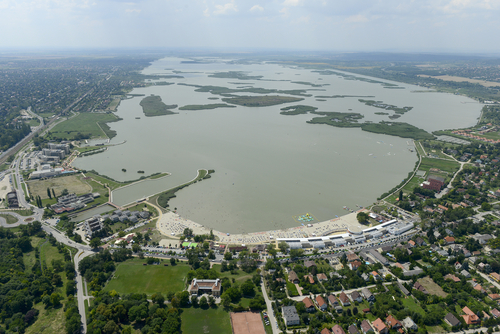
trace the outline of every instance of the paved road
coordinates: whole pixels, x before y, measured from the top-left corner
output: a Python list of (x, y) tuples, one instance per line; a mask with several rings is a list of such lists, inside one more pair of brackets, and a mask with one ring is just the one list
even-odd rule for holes
[(261, 287), (262, 293), (266, 303), (267, 308), (267, 312), (270, 322), (272, 329), (273, 334), (279, 334), (280, 332), (278, 328), (276, 319), (275, 318), (273, 309), (271, 304), (271, 300), (268, 297), (266, 289), (264, 285), (264, 281), (262, 279), (261, 283)]

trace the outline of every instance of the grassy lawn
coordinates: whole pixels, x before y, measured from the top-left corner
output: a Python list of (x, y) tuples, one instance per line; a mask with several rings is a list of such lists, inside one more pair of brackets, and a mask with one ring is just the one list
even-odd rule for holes
[(218, 272), (220, 272), (220, 277), (220, 278), (227, 277), (232, 281), (233, 277), (235, 279), (235, 283), (240, 284), (241, 284), (247, 280), (247, 279), (251, 279), (255, 271), (251, 273), (247, 273), (241, 270), (238, 270), (237, 274), (233, 275), (230, 271), (221, 272), (220, 271), (221, 265), (217, 264), (214, 264), (212, 268), (213, 268)]
[[(93, 188), (88, 184), (82, 181), (82, 175), (70, 175), (55, 178), (51, 178), (46, 180), (41, 180), (31, 181), (27, 182), (30, 192), (34, 197), (39, 196), (43, 199), (48, 199), (47, 188), (54, 189), (56, 196), (60, 196), (63, 190), (63, 189), (67, 189), (69, 193), (75, 193), (79, 195), (91, 192)], [(52, 196), (52, 190), (51, 193)]]
[(39, 303), (34, 306), (40, 312), (37, 319), (34, 324), (27, 328), (26, 334), (42, 334), (65, 333), (65, 327), (64, 307), (60, 307), (56, 309), (50, 309), (46, 310), (43, 304)]
[[(121, 294), (136, 293), (145, 293), (149, 295), (159, 292), (166, 295), (168, 291), (177, 292), (185, 289), (185, 277), (190, 269), (189, 265), (180, 262), (175, 266), (170, 266), (169, 262), (165, 261), (158, 265), (153, 265), (143, 266), (146, 260), (136, 259), (131, 259), (119, 264), (113, 277), (103, 290), (107, 291), (114, 290)], [(168, 263), (169, 266), (164, 266), (163, 263)]]
[(426, 158), (422, 158), (422, 162), (420, 166), (419, 170), (422, 170), (429, 171), (430, 168), (437, 168), (443, 171), (447, 172), (454, 173), (459, 169), (459, 165), (458, 163), (454, 161), (438, 159)]
[[(78, 134), (88, 135), (92, 138), (105, 138), (109, 136), (101, 129), (102, 124), (119, 120), (119, 118), (113, 114), (109, 113), (82, 113), (57, 125), (50, 131), (49, 136), (51, 138), (57, 138), (70, 140), (74, 140)], [(98, 123), (102, 123), (100, 127)]]
[(13, 224), (17, 222), (18, 220), (18, 219), (11, 215), (7, 214), (0, 214), (0, 218), (1, 217), (5, 219), (7, 224)]
[(226, 334), (231, 334), (232, 331), (229, 313), (224, 311), (221, 307), (216, 309), (210, 308), (211, 309), (192, 308), (182, 309), (181, 322), (182, 322), (181, 329), (183, 333), (203, 333)]
[(405, 298), (401, 299), (404, 306), (406, 307), (413, 312), (417, 312), (421, 314), (423, 317), (425, 314), (425, 312), (420, 306), (412, 297), (407, 297), (409, 298)]
[(243, 307), (247, 307), (248, 309), (251, 300), (258, 297), (258, 296), (262, 296), (262, 293), (258, 291), (256, 291), (255, 296), (251, 298), (242, 297), (240, 301), (240, 303)]
[(299, 294), (297, 289), (295, 285), (287, 280), (287, 282), (286, 284), (289, 296), (293, 297), (294, 296), (298, 296)]
[(418, 280), (418, 282), (431, 294), (433, 294), (438, 296), (444, 298), (449, 294), (445, 293), (442, 288), (438, 285), (429, 277), (425, 277)]

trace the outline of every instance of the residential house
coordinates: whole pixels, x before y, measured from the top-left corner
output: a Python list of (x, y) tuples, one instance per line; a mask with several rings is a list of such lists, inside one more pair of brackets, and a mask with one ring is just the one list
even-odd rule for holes
[(360, 260), (360, 258), (353, 252), (348, 252), (346, 256), (348, 261), (348, 262), (352, 262), (356, 260)]
[(306, 268), (310, 268), (311, 267), (316, 266), (316, 265), (315, 261), (313, 261), (307, 260), (309, 261), (304, 261), (304, 265)]
[(324, 299), (321, 295), (318, 295), (316, 298), (316, 303), (318, 307), (321, 311), (325, 311), (327, 308), (327, 304)]
[(314, 305), (312, 301), (309, 297), (305, 297), (302, 301), (302, 303), (304, 303), (306, 311), (309, 312), (314, 312), (315, 310), (315, 309)]
[(451, 280), (455, 282), (456, 283), (460, 282), (460, 279), (454, 275), (452, 274), (448, 274), (444, 276), (444, 279), (447, 280)]
[(448, 313), (445, 317), (444, 320), (448, 325), (452, 327), (456, 327), (461, 325), (461, 323), (452, 313)]
[(460, 274), (464, 276), (466, 277), (464, 278), (471, 278), (471, 277), (470, 273), (466, 270), (465, 269), (461, 271)]
[(398, 329), (402, 327), (402, 325), (393, 315), (389, 315), (386, 319), (386, 323), (389, 328), (392, 329)]
[(320, 281), (326, 281), (328, 279), (326, 275), (327, 274), (321, 273), (317, 274), (316, 276), (319, 282)]
[(322, 334), (331, 334), (331, 331), (329, 329), (325, 328), (319, 333)]
[(445, 230), (446, 234), (453, 237), (454, 235), (453, 231), (449, 230), (451, 229), (446, 228)]
[(359, 334), (359, 332), (355, 324), (353, 324), (348, 327), (348, 332), (351, 334)]
[(488, 294), (488, 296), (491, 300), (495, 301), (500, 299), (500, 295), (498, 294)]
[(379, 318), (372, 322), (373, 328), (375, 328), (376, 331), (381, 334), (385, 334), (388, 333), (388, 329), (386, 325), (385, 326), (384, 322)]
[(333, 327), (332, 328), (332, 334), (345, 334), (345, 333), (341, 326), (337, 324)]
[(482, 318), (483, 320), (487, 320), (491, 318), (485, 311), (482, 311)]
[(363, 298), (362, 297), (358, 291), (353, 291), (351, 294), (351, 298), (353, 301), (362, 302)]
[(455, 270), (458, 271), (462, 269), (462, 265), (461, 263), (457, 261), (454, 265), (455, 266)]
[(373, 271), (372, 270), (371, 275), (376, 280), (380, 280), (383, 278), (377, 273), (379, 272)]
[(500, 311), (499, 311), (495, 308), (491, 310), (491, 314), (492, 314), (494, 318), (496, 318), (500, 317)]
[(399, 282), (397, 282), (400, 289), (402, 293), (406, 295), (407, 296), (411, 295), (410, 294), (410, 293), (402, 283), (398, 281)]
[(363, 333), (364, 334), (372, 333), (374, 332), (373, 329), (368, 321), (366, 319), (362, 321), (360, 326)]
[(427, 290), (417, 281), (413, 286), (413, 288), (422, 292), (425, 294), (428, 294)]
[(342, 306), (348, 306), (350, 305), (350, 301), (347, 295), (343, 292), (341, 292), (339, 296), (340, 304), (341, 302)]
[(497, 273), (493, 272), (488, 275), (496, 281), (499, 282), (500, 280), (500, 275)]
[(409, 243), (408, 244), (412, 246), (413, 247), (417, 246), (416, 245), (415, 241), (411, 240), (407, 242)]
[(300, 325), (300, 318), (298, 314), (295, 306), (283, 306), (282, 309), (283, 318), (284, 318), (286, 326)]
[(419, 237), (418, 236), (415, 240), (416, 243), (420, 246), (425, 246), (427, 245), (423, 238)]
[(359, 260), (355, 260), (355, 261), (349, 263), (349, 268), (352, 270), (357, 270), (362, 264)]
[(455, 238), (450, 236), (446, 236), (444, 239), (446, 243), (446, 244), (450, 245), (448, 244), (454, 244), (455, 242)]
[(369, 302), (374, 302), (375, 300), (375, 299), (374, 295), (370, 292), (368, 288), (364, 287), (361, 291), (361, 293), (365, 299)]
[(474, 287), (474, 291), (475, 290), (484, 294), (485, 293), (486, 293), (485, 289), (479, 284), (475, 284), (477, 285), (474, 285), (473, 289)]
[(480, 322), (480, 321), (479, 317), (466, 306), (461, 310), (466, 314), (462, 315), (461, 315), (464, 319), (466, 324), (468, 325), (479, 324)]
[(315, 282), (313, 276), (310, 274), (307, 275), (305, 275), (304, 278), (307, 282), (308, 281), (310, 284), (314, 284)]
[(328, 298), (328, 300), (332, 307), (338, 306), (339, 304), (338, 300), (337, 299), (334, 295), (329, 295)]
[(418, 329), (418, 327), (414, 321), (409, 317), (406, 317), (402, 322), (402, 323), (404, 327), (407, 331), (417, 331)]
[(291, 272), (290, 270), (288, 277), (289, 281), (295, 284), (298, 284), (299, 283), (299, 279), (297, 274), (292, 270)]

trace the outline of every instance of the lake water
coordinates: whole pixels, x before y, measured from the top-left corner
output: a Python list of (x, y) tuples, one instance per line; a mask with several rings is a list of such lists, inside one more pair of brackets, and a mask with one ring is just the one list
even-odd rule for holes
[[(395, 137), (364, 132), (359, 129), (345, 129), (322, 125), (306, 124), (312, 115), (280, 116), (280, 108), (288, 105), (301, 104), (315, 106), (321, 111), (357, 112), (365, 115), (364, 120), (376, 121), (389, 120), (387, 116), (374, 114), (384, 110), (364, 105), (355, 98), (340, 98), (317, 101), (316, 95), (371, 95), (375, 98), (366, 98), (401, 107), (412, 106), (412, 110), (395, 121), (407, 122), (428, 131), (465, 127), (475, 124), (482, 105), (461, 96), (431, 92), (419, 93), (411, 91), (425, 91), (421, 87), (394, 83), (406, 89), (388, 89), (380, 84), (348, 79), (335, 75), (324, 75), (308, 70), (264, 63), (244, 65), (219, 62), (211, 64), (183, 64), (179, 58), (166, 58), (155, 62), (143, 71), (144, 74), (174, 74), (172, 70), (202, 73), (179, 73), (183, 79), (161, 79), (169, 82), (219, 86), (233, 88), (248, 86), (283, 90), (292, 89), (314, 89), (307, 92), (314, 95), (300, 102), (260, 108), (243, 107), (193, 111), (181, 111), (176, 115), (145, 117), (139, 104), (142, 97), (123, 100), (116, 113), (123, 121), (108, 124), (118, 134), (110, 143), (127, 142), (110, 148), (104, 153), (77, 159), (75, 166), (85, 169), (94, 169), (117, 180), (137, 179), (141, 174), (135, 173), (141, 169), (148, 175), (157, 172), (171, 172), (170, 176), (147, 183), (141, 183), (113, 192), (113, 202), (122, 205), (189, 181), (195, 177), (197, 169), (216, 169), (211, 178), (185, 188), (169, 204), (183, 216), (223, 232), (248, 232), (298, 226), (295, 216), (310, 213), (320, 222), (347, 213), (342, 207), (368, 206), (380, 195), (402, 181), (414, 167), (417, 158), (415, 152), (410, 152), (411, 140)], [(208, 98), (220, 96), (207, 93), (194, 92), (195, 88), (178, 84), (134, 89), (133, 94), (160, 95), (164, 103), (177, 105), (219, 103)], [(212, 78), (207, 75), (217, 71), (246, 71), (250, 75), (262, 75), (266, 81)], [(315, 88), (290, 81), (300, 81), (328, 85)]]

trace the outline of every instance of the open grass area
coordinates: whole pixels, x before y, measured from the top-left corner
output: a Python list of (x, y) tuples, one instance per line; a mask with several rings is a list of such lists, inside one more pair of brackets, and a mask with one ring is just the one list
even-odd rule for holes
[(429, 277), (425, 277), (418, 280), (418, 282), (431, 294), (436, 295), (440, 297), (445, 298), (448, 294), (444, 292), (442, 288), (438, 285)]
[(145, 202), (142, 202), (126, 208), (127, 210), (134, 211), (146, 211), (150, 212), (151, 216), (149, 217), (156, 217), (158, 214), (157, 210), (152, 206), (149, 204)]
[(295, 285), (287, 280), (286, 286), (287, 288), (288, 293), (290, 297), (297, 296), (299, 295), (298, 291)]
[(426, 158), (422, 158), (422, 162), (419, 168), (419, 170), (423, 170), (428, 171), (432, 168), (436, 168), (441, 170), (442, 171), (451, 173), (455, 173), (459, 168), (459, 163), (449, 160), (438, 159)]
[(11, 215), (7, 214), (0, 214), (0, 218), (1, 217), (5, 219), (7, 224), (13, 224), (17, 222), (18, 220), (17, 218)]
[[(145, 293), (149, 296), (157, 292), (161, 292), (165, 295), (170, 291), (177, 292), (185, 289), (185, 278), (190, 268), (190, 266), (180, 261), (176, 266), (171, 266), (169, 261), (164, 261), (159, 265), (150, 265), (144, 266), (145, 260), (137, 259), (130, 259), (118, 265), (113, 277), (105, 287), (106, 291), (114, 290), (121, 294), (136, 293)], [(164, 262), (170, 266), (163, 266)]]
[(181, 331), (184, 333), (203, 333), (226, 334), (232, 334), (232, 331), (229, 313), (225, 311), (220, 307), (215, 309), (213, 308), (208, 309), (194, 308), (190, 308), (182, 309), (181, 322)]
[[(56, 196), (60, 196), (63, 190), (63, 189), (67, 189), (69, 193), (75, 193), (79, 195), (91, 192), (93, 188), (88, 184), (82, 181), (82, 176), (73, 174), (74, 175), (65, 176), (43, 180), (36, 180), (28, 181), (27, 183), (30, 192), (34, 197), (39, 196), (43, 199), (48, 199), (47, 188), (54, 189)], [(52, 190), (51, 193), (52, 196)]]
[(55, 309), (51, 308), (46, 310), (42, 303), (38, 303), (33, 307), (39, 310), (39, 314), (37, 319), (34, 324), (28, 327), (25, 333), (28, 334), (44, 334), (65, 333), (65, 322), (64, 309), (62, 306)]
[(111, 111), (115, 111), (119, 104), (121, 100), (121, 98), (114, 98), (110, 103), (107, 108), (107, 110)]
[(110, 130), (106, 123), (120, 120), (118, 117), (111, 113), (82, 113), (58, 124), (51, 130), (48, 136), (49, 138), (58, 139), (75, 140), (82, 135), (92, 138), (111, 138), (115, 136), (116, 132)]
[(414, 298), (410, 296), (410, 297), (405, 298), (401, 299), (403, 305), (413, 312), (416, 312), (422, 315), (423, 316), (425, 316), (425, 312)]
[(103, 184), (106, 184), (112, 190), (128, 184), (127, 182), (122, 182), (116, 181), (101, 175), (96, 174), (90, 171), (86, 171), (85, 175)]
[(251, 273), (247, 273), (241, 270), (238, 270), (237, 274), (233, 275), (230, 271), (221, 272), (220, 271), (221, 267), (221, 265), (217, 264), (215, 264), (211, 267), (213, 268), (218, 272), (220, 272), (220, 275), (219, 276), (220, 278), (227, 277), (232, 280), (234, 277), (236, 284), (241, 284), (247, 280), (247, 279), (251, 279), (255, 271)]

